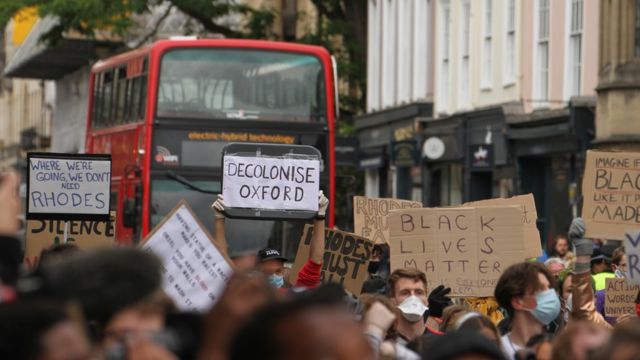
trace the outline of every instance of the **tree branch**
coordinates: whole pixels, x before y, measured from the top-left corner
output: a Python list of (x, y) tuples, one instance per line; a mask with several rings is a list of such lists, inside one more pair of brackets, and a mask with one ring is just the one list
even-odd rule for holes
[(141, 46), (154, 36), (157, 32), (160, 26), (164, 21), (170, 14), (173, 7), (173, 5), (169, 5), (166, 10), (158, 20), (152, 30), (140, 40), (133, 46), (134, 49), (137, 48)]

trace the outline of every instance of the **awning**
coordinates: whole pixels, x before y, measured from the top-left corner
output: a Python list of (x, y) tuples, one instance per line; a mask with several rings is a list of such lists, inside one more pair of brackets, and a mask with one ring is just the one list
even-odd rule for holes
[(68, 34), (54, 46), (50, 47), (39, 39), (59, 23), (55, 17), (45, 17), (38, 21), (13, 56), (8, 62), (3, 72), (3, 76), (10, 77), (48, 79), (58, 79), (83, 67), (90, 64), (100, 54), (105, 55), (113, 53), (119, 48), (123, 46), (123, 42), (110, 40), (103, 36), (97, 36), (95, 40), (77, 35)]

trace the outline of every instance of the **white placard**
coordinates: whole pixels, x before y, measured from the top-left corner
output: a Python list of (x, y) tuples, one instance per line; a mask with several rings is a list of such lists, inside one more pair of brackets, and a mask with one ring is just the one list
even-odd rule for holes
[(320, 161), (316, 159), (295, 159), (260, 157), (224, 156), (223, 183), (223, 193), (226, 205), (231, 208), (242, 208), (280, 210), (297, 210), (318, 211), (318, 196), (320, 181)]
[(61, 158), (39, 157), (35, 155), (29, 157), (28, 213), (33, 214), (62, 214), (109, 215), (109, 209), (111, 174), (111, 160), (75, 155), (71, 158), (59, 157)]
[(625, 255), (627, 258), (627, 279), (629, 283), (633, 284), (640, 285), (640, 231), (630, 231), (626, 233), (624, 238), (623, 243), (625, 250)]
[(163, 289), (180, 310), (204, 312), (209, 310), (225, 290), (226, 284), (233, 272), (231, 266), (220, 252), (212, 243), (208, 234), (201, 226), (186, 204), (182, 204), (170, 214), (163, 221), (150, 235), (142, 246), (144, 250), (151, 252), (160, 258), (163, 264), (162, 272), (163, 276)]

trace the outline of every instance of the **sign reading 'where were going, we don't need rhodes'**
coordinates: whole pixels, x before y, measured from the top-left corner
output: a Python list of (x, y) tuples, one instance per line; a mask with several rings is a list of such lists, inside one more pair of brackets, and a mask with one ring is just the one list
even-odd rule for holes
[(27, 219), (97, 219), (108, 220), (110, 211), (111, 163), (110, 155), (68, 154), (44, 153), (29, 153), (27, 171)]

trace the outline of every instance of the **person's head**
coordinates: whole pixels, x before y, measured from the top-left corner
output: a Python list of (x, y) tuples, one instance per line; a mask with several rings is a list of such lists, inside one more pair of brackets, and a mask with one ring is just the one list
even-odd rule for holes
[(235, 271), (250, 271), (255, 269), (257, 264), (257, 258), (255, 250), (248, 252), (237, 253), (230, 257), (234, 265)]
[(40, 254), (39, 265), (41, 266), (48, 263), (56, 261), (63, 261), (68, 257), (74, 254), (80, 250), (76, 244), (72, 243), (64, 243), (62, 244), (54, 244), (47, 248), (42, 250)]
[(557, 257), (551, 257), (544, 262), (544, 265), (549, 271), (553, 276), (556, 276), (566, 268), (566, 266), (563, 260)]
[(132, 338), (142, 337), (163, 331), (165, 322), (165, 315), (174, 309), (174, 304), (161, 290), (146, 298), (116, 312), (109, 320), (104, 328), (102, 340), (102, 344), (106, 348), (117, 344), (121, 344)]
[(604, 347), (597, 351), (595, 356), (592, 357), (596, 360), (628, 360), (637, 359), (640, 352), (640, 319), (635, 318), (615, 327), (610, 339)]
[(563, 300), (567, 301), (567, 300), (571, 294), (573, 286), (572, 285), (572, 274), (570, 271), (562, 272), (558, 278), (558, 292)]
[(591, 354), (597, 349), (603, 346), (608, 340), (610, 335), (610, 331), (602, 326), (589, 321), (581, 320), (572, 320), (556, 337), (553, 342), (552, 358), (555, 360), (584, 360), (589, 359)]
[(439, 330), (446, 333), (456, 331), (457, 320), (463, 315), (471, 311), (467, 306), (463, 305), (452, 305), (447, 307), (443, 310), (442, 321)]
[(90, 343), (80, 324), (74, 318), (69, 310), (58, 305), (20, 301), (13, 303), (0, 305), (0, 359), (48, 360), (80, 360), (89, 359), (91, 355)]
[(567, 253), (569, 250), (569, 242), (566, 236), (561, 234), (555, 237), (553, 252), (555, 256), (564, 257)]
[(625, 250), (623, 246), (616, 248), (613, 252), (612, 257), (612, 261), (611, 267), (613, 271), (621, 274), (626, 276), (627, 266), (627, 262), (625, 254)]
[(493, 342), (499, 347), (501, 346), (500, 337), (497, 327), (488, 317), (476, 312), (469, 312), (459, 317), (456, 323), (456, 330), (463, 332), (483, 335), (488, 339)]
[[(389, 311), (395, 314), (396, 318), (400, 316), (400, 312), (391, 300), (386, 296), (379, 294), (365, 294), (360, 294), (359, 300), (362, 306), (362, 314), (366, 314), (366, 313), (371, 307), (374, 303), (378, 302), (385, 306)], [(397, 333), (393, 325), (387, 331), (385, 339), (394, 339), (397, 337)]]
[(287, 259), (282, 256), (278, 250), (270, 248), (266, 248), (259, 251), (257, 257), (258, 258), (257, 269), (268, 276), (269, 283), (273, 286), (278, 288), (284, 286), (284, 279), (285, 267), (284, 265)]
[(426, 305), (428, 304), (427, 287), (427, 281), (426, 276), (421, 270), (405, 268), (403, 269), (397, 269), (392, 272), (388, 279), (390, 298), (394, 301), (396, 305), (400, 305), (405, 300), (411, 296), (414, 296), (420, 299)]
[(363, 334), (360, 325), (344, 306), (343, 291), (338, 285), (328, 284), (292, 300), (272, 304), (252, 315), (248, 323), (244, 324), (232, 340), (229, 359), (262, 359), (266, 360), (311, 359), (373, 359), (372, 349)]
[(495, 288), (494, 294), (499, 305), (506, 309), (510, 317), (516, 322), (520, 318), (529, 321), (536, 321), (542, 325), (547, 325), (557, 317), (560, 311), (560, 304), (559, 299), (555, 291), (555, 279), (544, 266), (538, 263), (523, 262), (508, 267), (501, 275)]
[(608, 260), (606, 256), (600, 249), (596, 248), (593, 252), (591, 259), (591, 270), (592, 274), (598, 274), (603, 272), (607, 270), (607, 260)]
[(535, 354), (535, 360), (552, 360), (552, 355), (553, 343), (552, 345), (553, 338), (552, 334), (546, 333), (542, 333), (533, 336), (528, 340), (525, 346)]
[(477, 333), (471, 333), (460, 331), (436, 337), (420, 349), (420, 354), (423, 359), (436, 360), (500, 360), (505, 359), (503, 352), (495, 343), (481, 336), (477, 336)]

